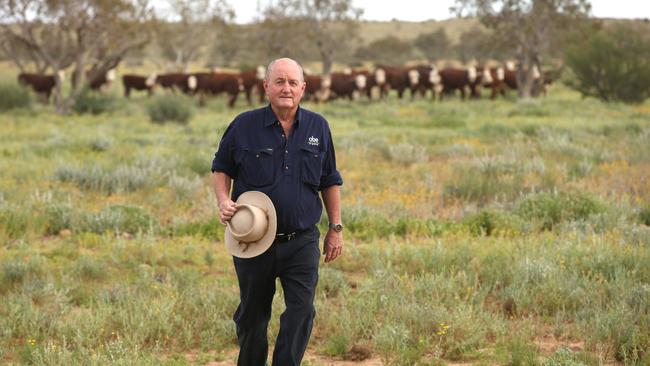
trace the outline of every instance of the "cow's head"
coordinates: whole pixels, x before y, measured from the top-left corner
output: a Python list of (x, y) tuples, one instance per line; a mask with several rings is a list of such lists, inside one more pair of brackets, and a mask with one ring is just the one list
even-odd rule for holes
[(359, 74), (355, 76), (355, 83), (356, 87), (358, 90), (362, 90), (365, 89), (366, 85), (366, 76), (362, 74)]
[(437, 85), (441, 83), (441, 78), (439, 73), (436, 67), (432, 65), (431, 70), (429, 73), (429, 82), (434, 85)]
[(477, 75), (477, 71), (475, 67), (474, 66), (470, 66), (467, 70), (467, 74), (469, 83), (473, 83), (476, 81)]
[(195, 75), (190, 75), (187, 80), (187, 85), (190, 90), (195, 90), (197, 86), (197, 79)]
[(412, 69), (408, 71), (408, 76), (410, 85), (414, 86), (418, 84), (419, 82), (419, 74), (418, 70), (414, 69)]
[(386, 73), (384, 69), (383, 68), (379, 68), (375, 70), (375, 78), (376, 84), (381, 85), (385, 84), (386, 80)]
[(156, 73), (152, 73), (146, 78), (145, 83), (146, 86), (151, 88), (152, 87), (155, 85), (157, 77), (157, 75)]
[(498, 67), (496, 70), (496, 72), (497, 80), (502, 81), (505, 79), (505, 71), (503, 67)]
[(321, 79), (321, 89), (329, 89), (331, 86), (331, 75), (329, 74), (325, 74), (327, 75), (323, 75)]
[(265, 79), (266, 69), (264, 66), (261, 65), (256, 68), (256, 75), (257, 79), (261, 80)]
[(107, 82), (111, 82), (115, 80), (116, 76), (116, 72), (115, 69), (111, 69), (106, 72), (106, 78)]
[(488, 85), (493, 83), (494, 81), (489, 67), (484, 67), (482, 73), (482, 82), (484, 85)]

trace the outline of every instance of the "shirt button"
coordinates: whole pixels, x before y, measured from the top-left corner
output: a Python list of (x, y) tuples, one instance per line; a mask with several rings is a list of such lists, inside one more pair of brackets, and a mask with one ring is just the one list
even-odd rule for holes
[(256, 154), (256, 157), (259, 158), (261, 156), (258, 154)]
[(285, 166), (285, 170), (288, 170), (290, 168), (287, 166)]
[(285, 150), (285, 154), (288, 154), (288, 150)]

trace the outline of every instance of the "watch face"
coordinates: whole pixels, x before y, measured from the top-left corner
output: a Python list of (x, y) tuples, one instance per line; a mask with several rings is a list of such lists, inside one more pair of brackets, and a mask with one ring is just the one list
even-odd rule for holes
[(336, 231), (339, 232), (341, 232), (343, 229), (343, 225), (339, 224), (330, 224), (330, 228), (331, 228)]

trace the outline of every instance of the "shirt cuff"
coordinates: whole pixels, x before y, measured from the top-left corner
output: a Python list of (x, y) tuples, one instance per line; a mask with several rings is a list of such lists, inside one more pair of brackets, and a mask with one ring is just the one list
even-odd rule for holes
[(234, 170), (227, 166), (223, 164), (218, 163), (220, 162), (213, 161), (211, 172), (212, 170), (213, 174), (215, 172), (221, 172), (227, 174), (230, 178), (235, 179), (236, 177)]
[(343, 183), (342, 177), (338, 171), (335, 171), (335, 172), (327, 176), (321, 178), (319, 189), (320, 190), (322, 190), (334, 185), (342, 185)]

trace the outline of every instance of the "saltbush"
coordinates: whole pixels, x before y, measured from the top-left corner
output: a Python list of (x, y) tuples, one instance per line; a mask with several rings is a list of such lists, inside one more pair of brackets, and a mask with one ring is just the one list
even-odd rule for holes
[(575, 192), (560, 192), (558, 193), (545, 193), (533, 194), (526, 197), (519, 202), (516, 208), (516, 213), (525, 219), (530, 220), (544, 230), (550, 230), (559, 223), (563, 222), (583, 220), (587, 219), (589, 216), (605, 212), (607, 207), (601, 200), (587, 193)]
[(53, 204), (45, 208), (41, 218), (43, 221), (43, 227), (45, 235), (55, 235), (59, 233), (63, 230), (71, 230), (74, 228), (75, 224), (79, 217), (78, 214), (72, 206), (63, 204)]
[(14, 83), (0, 83), (0, 111), (7, 111), (13, 109), (30, 107), (32, 102), (32, 98), (30, 93), (28, 89), (20, 86)]
[(650, 226), (650, 206), (647, 207), (643, 208), (642, 208), (639, 213), (638, 216), (640, 223), (646, 225), (646, 226)]
[(184, 96), (170, 94), (157, 97), (148, 105), (148, 113), (152, 122), (162, 124), (168, 122), (172, 122), (182, 124), (187, 124), (193, 115), (193, 109), (191, 100)]
[(522, 226), (521, 219), (514, 215), (499, 211), (487, 209), (485, 209), (474, 215), (467, 217), (464, 221), (471, 234), (478, 236), (484, 236), (503, 235), (509, 232), (514, 232), (519, 231)]
[(114, 232), (135, 234), (136, 233), (153, 231), (158, 227), (155, 218), (145, 209), (141, 207), (129, 205), (113, 205), (106, 207), (96, 214), (87, 214), (81, 225), (84, 231), (88, 231), (97, 233)]
[(98, 115), (109, 111), (114, 108), (116, 101), (115, 97), (110, 95), (94, 92), (86, 88), (77, 98), (73, 107), (74, 111), (80, 114), (89, 114)]
[(640, 103), (650, 96), (650, 39), (632, 26), (620, 25), (611, 30), (604, 30), (595, 34), (585, 41), (578, 42), (575, 46), (567, 48), (565, 57), (567, 66), (571, 69), (573, 76), (566, 84), (586, 96), (592, 96), (607, 101), (619, 101), (627, 103)]

